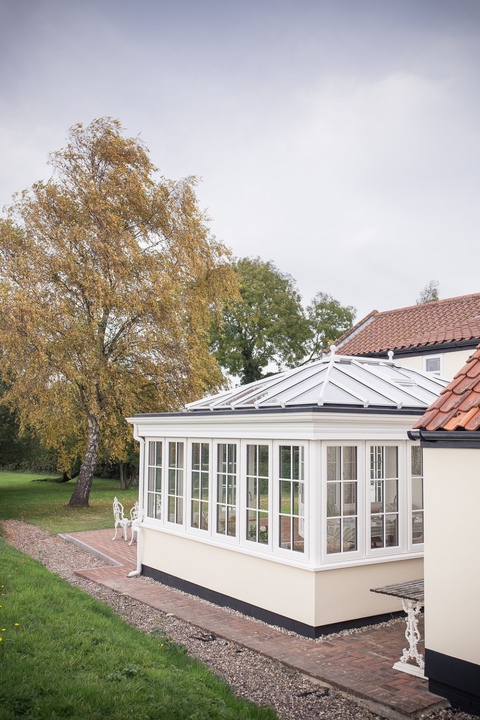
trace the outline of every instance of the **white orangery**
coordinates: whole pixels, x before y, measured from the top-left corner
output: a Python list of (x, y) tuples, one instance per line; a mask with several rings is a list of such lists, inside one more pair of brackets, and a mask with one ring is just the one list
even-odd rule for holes
[(407, 432), (441, 392), (447, 381), (397, 364), (390, 355), (388, 361), (336, 355), (333, 347), (328, 358), (192, 403), (179, 413), (140, 414), (129, 419), (141, 448), (139, 497), (141, 522), (138, 534), (138, 572), (216, 603), (311, 637), (385, 618), (400, 610), (400, 600), (370, 592), (372, 588), (423, 577), (423, 486), (421, 445), (408, 439)]

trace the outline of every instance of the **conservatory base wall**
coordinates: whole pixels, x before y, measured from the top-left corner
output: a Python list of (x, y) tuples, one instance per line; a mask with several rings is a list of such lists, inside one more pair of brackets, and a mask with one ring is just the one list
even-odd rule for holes
[(372, 588), (423, 577), (423, 560), (419, 558), (341, 568), (314, 570), (295, 566), (205, 543), (181, 536), (148, 528), (142, 528), (142, 573), (166, 584), (196, 595), (222, 606), (227, 606), (262, 620), (311, 637), (317, 637), (325, 632), (333, 632), (345, 627), (357, 627), (370, 623), (389, 619), (401, 611), (401, 600), (371, 592)]
[(423, 578), (423, 558), (379, 562), (319, 571), (315, 572), (316, 584), (316, 624), (320, 625), (344, 622), (380, 615), (402, 612), (401, 599), (370, 592), (374, 588)]

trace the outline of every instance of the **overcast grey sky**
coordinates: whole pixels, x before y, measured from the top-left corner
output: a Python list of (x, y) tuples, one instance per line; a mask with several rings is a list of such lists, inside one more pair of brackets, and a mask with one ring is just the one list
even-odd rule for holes
[(258, 255), (294, 277), (306, 303), (320, 290), (357, 309), (357, 320), (374, 309), (385, 310), (413, 304), (429, 280), (438, 280), (441, 298), (480, 291), (479, 261), (480, 99), (480, 0), (129, 0), (0, 0), (0, 207), (10, 203), (13, 193), (49, 176), (48, 153), (64, 147), (69, 127), (106, 115), (120, 119), (128, 135), (141, 135), (162, 175), (175, 180), (189, 174), (203, 178), (198, 190), (199, 203), (210, 214), (212, 232), (240, 257)]

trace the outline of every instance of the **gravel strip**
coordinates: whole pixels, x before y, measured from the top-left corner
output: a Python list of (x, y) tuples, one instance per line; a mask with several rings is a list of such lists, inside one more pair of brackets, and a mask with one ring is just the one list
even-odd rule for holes
[[(281, 720), (378, 720), (383, 717), (400, 718), (394, 712), (383, 715), (375, 714), (362, 702), (325, 685), (313, 682), (292, 669), (232, 642), (218, 638), (168, 614), (157, 611), (133, 599), (75, 575), (75, 570), (105, 567), (106, 563), (78, 547), (35, 526), (15, 520), (2, 521), (4, 537), (11, 545), (41, 562), (45, 567), (108, 605), (121, 617), (146, 634), (162, 632), (176, 642), (184, 645), (191, 656), (200, 660), (228, 683), (236, 694), (261, 705), (273, 707)], [(429, 720), (476, 720), (471, 716), (462, 712), (455, 713), (451, 710), (440, 710), (428, 715)]]

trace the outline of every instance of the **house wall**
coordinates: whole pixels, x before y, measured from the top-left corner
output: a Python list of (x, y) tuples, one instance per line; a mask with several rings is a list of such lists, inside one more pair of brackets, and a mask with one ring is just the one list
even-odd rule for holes
[[(146, 573), (155, 578), (157, 572), (195, 585), (198, 589), (212, 591), (234, 601), (223, 603), (235, 607), (237, 603), (244, 603), (256, 609), (264, 610), (313, 629), (401, 611), (401, 600), (370, 592), (371, 589), (395, 582), (415, 579), (423, 575), (423, 562), (421, 558), (315, 571), (225, 548), (201, 542), (175, 534), (144, 527), (142, 531), (142, 562), (150, 570)], [(262, 614), (252, 612), (258, 617)]]
[[(459, 370), (463, 367), (473, 351), (472, 349), (444, 353), (440, 352), (437, 354), (441, 359), (442, 366), (441, 377), (451, 380)], [(425, 358), (431, 358), (437, 356), (434, 352), (429, 354), (417, 354), (411, 357), (399, 356), (395, 358), (404, 366), (423, 372), (425, 372)]]
[(480, 502), (480, 449), (433, 448), (424, 448), (426, 536), (425, 545), (425, 645), (429, 650), (466, 661), (480, 666), (480, 546), (478, 541), (480, 528), (479, 516)]

